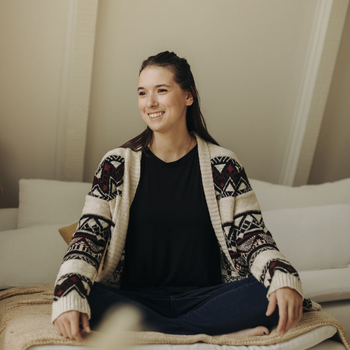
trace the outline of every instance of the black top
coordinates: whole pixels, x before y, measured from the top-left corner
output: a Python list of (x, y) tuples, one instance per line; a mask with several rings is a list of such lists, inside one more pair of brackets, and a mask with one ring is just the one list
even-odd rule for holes
[(130, 290), (144, 290), (163, 293), (181, 292), (192, 289), (221, 283), (219, 244), (212, 226), (202, 184), (197, 145), (182, 158), (174, 162), (166, 163), (159, 159), (150, 151), (146, 151), (141, 160), (141, 176), (134, 200), (130, 209), (130, 216), (125, 248), (125, 264), (120, 288)]

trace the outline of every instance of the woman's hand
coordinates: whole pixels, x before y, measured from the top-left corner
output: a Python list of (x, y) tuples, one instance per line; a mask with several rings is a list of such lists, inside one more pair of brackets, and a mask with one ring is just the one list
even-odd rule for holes
[(54, 324), (59, 334), (63, 335), (65, 338), (74, 339), (80, 342), (84, 340), (81, 333), (81, 328), (80, 330), (79, 325), (80, 321), (84, 330), (88, 333), (90, 333), (90, 329), (88, 317), (87, 313), (81, 313), (77, 311), (72, 310), (64, 313), (59, 316), (54, 322)]
[(296, 291), (288, 287), (284, 287), (277, 290), (270, 294), (270, 298), (267, 310), (266, 315), (269, 316), (273, 313), (275, 309), (277, 304), (279, 309), (279, 322), (277, 327), (277, 331), (280, 336), (282, 336), (292, 327), (299, 322), (302, 316), (302, 296)]

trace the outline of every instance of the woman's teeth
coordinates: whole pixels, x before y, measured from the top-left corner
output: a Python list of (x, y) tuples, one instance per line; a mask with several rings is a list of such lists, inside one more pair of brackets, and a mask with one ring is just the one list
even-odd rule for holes
[(164, 114), (164, 112), (156, 112), (158, 113), (154, 113), (148, 114), (150, 118), (155, 118), (160, 116)]

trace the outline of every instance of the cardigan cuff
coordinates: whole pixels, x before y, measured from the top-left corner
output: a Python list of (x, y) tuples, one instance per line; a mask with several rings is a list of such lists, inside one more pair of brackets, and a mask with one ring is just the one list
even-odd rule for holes
[(78, 294), (73, 291), (68, 296), (64, 297), (62, 297), (58, 300), (53, 302), (52, 309), (52, 315), (51, 322), (53, 323), (62, 313), (74, 310), (82, 313), (86, 313), (87, 314), (89, 319), (91, 318), (91, 313), (89, 305), (87, 299), (85, 298), (80, 297)]
[(269, 299), (270, 294), (279, 289), (284, 287), (288, 287), (297, 291), (302, 297), (304, 300), (301, 283), (300, 279), (298, 277), (279, 271), (275, 271), (272, 281), (268, 290), (267, 297)]

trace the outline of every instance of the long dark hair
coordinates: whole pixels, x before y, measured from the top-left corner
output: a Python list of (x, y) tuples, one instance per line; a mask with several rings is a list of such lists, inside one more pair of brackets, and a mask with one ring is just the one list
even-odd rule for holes
[[(155, 66), (168, 68), (173, 72), (175, 81), (181, 88), (183, 90), (191, 93), (193, 97), (193, 104), (187, 107), (186, 118), (187, 128), (189, 132), (195, 132), (204, 140), (214, 144), (219, 145), (211, 136), (208, 131), (205, 121), (200, 109), (199, 93), (196, 88), (195, 82), (189, 65), (186, 59), (178, 57), (174, 52), (165, 51), (153, 56), (148, 57), (142, 64), (139, 74), (148, 66)], [(153, 132), (148, 126), (142, 133), (125, 143), (119, 147), (126, 148), (130, 148), (135, 151), (144, 151), (149, 148), (152, 143), (153, 136)]]

